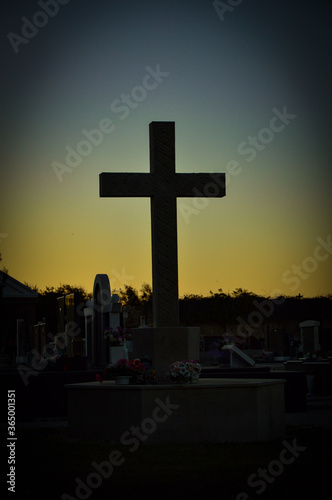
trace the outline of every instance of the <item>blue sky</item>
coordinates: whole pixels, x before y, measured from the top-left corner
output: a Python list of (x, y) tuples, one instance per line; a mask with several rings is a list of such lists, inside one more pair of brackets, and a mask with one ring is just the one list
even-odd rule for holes
[[(197, 206), (198, 200), (178, 199), (179, 293), (206, 293), (222, 288), (226, 293), (238, 287), (269, 295), (276, 293), (313, 295), (331, 293), (332, 256), (319, 261), (314, 257), (319, 237), (328, 242), (331, 232), (331, 171), (328, 153), (331, 105), (331, 65), (330, 6), (328, 2), (244, 1), (222, 13), (221, 7), (210, 1), (129, 1), (124, 3), (108, 1), (72, 0), (62, 5), (39, 1), (3, 1), (1, 21), (3, 71), (1, 99), (3, 108), (0, 216), (0, 250), (4, 264), (16, 279), (43, 287), (65, 283), (81, 285), (91, 292), (95, 273), (109, 274), (113, 290), (127, 284), (138, 287), (144, 282), (151, 282), (149, 199), (99, 199), (98, 175), (104, 171), (149, 171), (148, 125), (152, 121), (175, 121), (176, 139), (176, 167), (178, 172), (227, 172), (227, 197)], [(81, 149), (80, 144), (87, 138), (83, 131), (92, 132), (106, 119), (112, 123), (112, 132), (103, 134), (100, 143)], [(142, 94), (142, 85), (150, 71), (163, 73), (155, 87)], [(74, 168), (65, 162), (69, 151), (85, 151)], [(285, 119), (271, 122), (278, 112)]]

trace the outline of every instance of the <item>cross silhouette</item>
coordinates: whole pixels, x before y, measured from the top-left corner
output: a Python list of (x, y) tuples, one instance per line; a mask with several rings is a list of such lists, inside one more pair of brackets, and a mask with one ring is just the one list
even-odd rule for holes
[[(194, 197), (203, 192), (202, 197), (225, 197), (225, 174), (187, 174), (175, 172), (175, 122), (153, 122), (149, 124), (150, 142), (150, 173), (100, 173), (100, 197), (151, 197), (152, 258), (153, 322), (155, 327), (175, 327), (179, 325), (178, 287), (177, 225), (177, 218), (176, 201), (177, 197)], [(212, 186), (214, 192), (209, 192)]]

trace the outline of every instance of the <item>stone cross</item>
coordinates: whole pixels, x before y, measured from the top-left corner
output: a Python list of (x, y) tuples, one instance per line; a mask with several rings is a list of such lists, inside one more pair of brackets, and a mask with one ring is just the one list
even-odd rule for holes
[(151, 197), (152, 253), (152, 261), (153, 317), (154, 327), (175, 327), (179, 325), (178, 289), (177, 225), (177, 218), (176, 201), (177, 197), (225, 197), (225, 174), (188, 174), (175, 172), (175, 122), (153, 122), (149, 124), (150, 140), (150, 173), (100, 173), (100, 197)]

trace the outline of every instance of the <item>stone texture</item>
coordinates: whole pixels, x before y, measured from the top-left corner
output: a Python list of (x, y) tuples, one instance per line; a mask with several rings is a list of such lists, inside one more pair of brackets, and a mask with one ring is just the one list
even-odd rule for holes
[(77, 438), (112, 440), (130, 446), (139, 445), (140, 442), (159, 443), (214, 442), (249, 442), (268, 441), (284, 437), (284, 380), (202, 379), (197, 384), (144, 386), (119, 386), (112, 382), (77, 384), (67, 385), (68, 399), (68, 419), (70, 435)]
[(199, 353), (200, 331), (199, 327), (179, 327), (169, 328), (165, 327), (153, 328), (138, 328), (133, 330), (133, 357), (141, 358), (144, 356), (148, 356), (152, 359), (153, 367), (157, 372), (158, 381), (166, 380), (166, 374), (169, 366), (172, 362), (192, 359), (199, 360)]

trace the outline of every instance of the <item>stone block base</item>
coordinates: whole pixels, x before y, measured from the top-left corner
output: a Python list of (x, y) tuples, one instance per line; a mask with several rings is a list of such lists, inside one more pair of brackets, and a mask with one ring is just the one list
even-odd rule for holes
[(189, 360), (199, 360), (200, 331), (199, 327), (154, 327), (152, 328), (138, 328), (133, 330), (133, 357), (143, 358), (145, 356), (149, 356), (153, 362), (153, 367), (157, 373), (157, 377), (159, 381), (166, 380), (166, 375), (170, 364), (176, 361)]
[(131, 451), (137, 448), (141, 442), (153, 443), (226, 442), (252, 442), (267, 441), (283, 437), (284, 433), (284, 380), (230, 379), (202, 379), (196, 384), (121, 386), (109, 381), (101, 383), (97, 382), (67, 385), (68, 407), (68, 421), (70, 434), (76, 438), (85, 439), (108, 440), (122, 443)]

